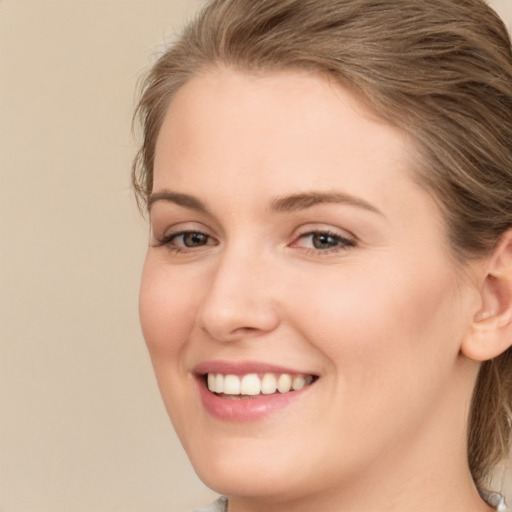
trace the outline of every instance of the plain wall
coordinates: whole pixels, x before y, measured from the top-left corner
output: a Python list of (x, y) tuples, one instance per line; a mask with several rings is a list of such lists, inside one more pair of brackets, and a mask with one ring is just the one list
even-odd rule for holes
[(194, 0), (137, 1), (133, 0), (0, 0), (0, 263), (1, 267), (0, 316), (0, 509), (4, 512), (47, 512), (176, 511), (213, 500), (214, 495), (197, 480), (172, 430), (159, 395), (139, 327), (137, 306), (138, 282), (146, 244), (147, 226), (138, 214), (130, 191), (129, 174), (135, 147), (130, 129), (137, 79), (152, 60), (152, 52), (200, 3)]
[[(199, 0), (0, 0), (0, 505), (0, 512), (174, 512), (212, 501), (214, 497), (195, 476), (171, 428), (159, 396), (138, 323), (137, 300), (139, 276), (145, 250), (147, 227), (138, 215), (129, 187), (129, 173), (135, 145), (129, 132), (137, 79), (152, 61), (151, 53), (200, 4)], [(512, 22), (512, 0), (494, 2), (510, 26)]]

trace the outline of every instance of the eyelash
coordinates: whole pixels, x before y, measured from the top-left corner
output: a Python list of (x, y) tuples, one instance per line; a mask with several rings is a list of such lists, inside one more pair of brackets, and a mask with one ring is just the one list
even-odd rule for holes
[[(200, 231), (188, 230), (169, 234), (158, 240), (155, 245), (157, 247), (165, 246), (174, 253), (178, 253), (194, 251), (202, 248), (208, 245), (216, 245), (216, 243), (207, 243), (214, 239), (209, 235)], [(331, 247), (321, 249), (317, 247), (302, 247), (302, 249), (308, 253), (321, 254), (326, 254), (334, 252), (338, 252), (346, 250), (357, 245), (356, 240), (347, 238), (328, 230), (313, 230), (299, 235), (289, 247), (298, 247), (298, 241), (303, 240), (309, 237), (322, 236), (326, 236), (335, 244)], [(207, 241), (203, 245), (187, 246), (183, 243), (179, 245), (175, 244), (175, 240), (180, 237), (185, 237), (188, 235), (206, 237)]]
[[(187, 231), (183, 231), (167, 235), (162, 238), (157, 240), (156, 247), (160, 247), (165, 246), (170, 250), (176, 253), (191, 251), (201, 248), (207, 245), (216, 245), (208, 243), (208, 241), (214, 239), (209, 235), (200, 231), (189, 230)], [(174, 241), (178, 238), (187, 236), (188, 235), (197, 235), (207, 238), (207, 243), (201, 245), (188, 247), (184, 244), (176, 245)]]
[(320, 230), (315, 230), (309, 231), (298, 236), (295, 241), (291, 245), (292, 247), (297, 246), (297, 241), (305, 239), (309, 237), (321, 236), (325, 236), (331, 239), (336, 245), (327, 248), (309, 247), (302, 248), (309, 253), (320, 254), (329, 254), (333, 252), (338, 252), (346, 250), (357, 245), (356, 240), (344, 237), (337, 233), (327, 230), (318, 229)]

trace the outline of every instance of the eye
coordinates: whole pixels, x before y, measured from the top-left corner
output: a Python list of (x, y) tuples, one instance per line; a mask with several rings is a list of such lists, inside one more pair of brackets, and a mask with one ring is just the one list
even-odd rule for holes
[(175, 243), (190, 248), (203, 246), (208, 244), (210, 237), (204, 233), (198, 232), (184, 232), (184, 233), (173, 235), (171, 240)]
[(339, 245), (340, 242), (340, 238), (335, 236), (328, 233), (315, 233), (310, 235), (312, 245), (317, 249), (330, 249)]
[(198, 248), (208, 245), (214, 245), (216, 242), (212, 237), (202, 232), (196, 231), (180, 231), (182, 232), (172, 233), (165, 236), (161, 239), (157, 241), (157, 246), (167, 246), (171, 249), (176, 251), (176, 252)]
[(299, 247), (312, 250), (324, 251), (341, 250), (349, 247), (353, 247), (356, 245), (356, 241), (328, 231), (312, 231), (300, 235), (292, 245), (292, 247)]

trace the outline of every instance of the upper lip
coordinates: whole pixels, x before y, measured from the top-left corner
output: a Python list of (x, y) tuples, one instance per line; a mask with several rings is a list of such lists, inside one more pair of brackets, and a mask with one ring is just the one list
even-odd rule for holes
[(236, 361), (212, 360), (202, 362), (196, 365), (193, 370), (197, 375), (204, 375), (210, 373), (230, 374), (237, 375), (243, 375), (251, 373), (259, 373), (257, 374), (272, 373), (281, 374), (285, 373), (293, 375), (316, 375), (309, 371), (303, 371), (269, 363), (254, 361)]

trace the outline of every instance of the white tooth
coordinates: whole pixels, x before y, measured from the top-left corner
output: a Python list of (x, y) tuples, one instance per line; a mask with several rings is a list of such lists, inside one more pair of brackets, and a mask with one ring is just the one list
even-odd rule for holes
[(295, 390), (299, 390), (303, 388), (305, 386), (306, 382), (305, 378), (302, 376), (296, 376), (293, 378), (292, 385), (292, 389)]
[(259, 377), (255, 374), (247, 374), (242, 378), (241, 385), (241, 394), (246, 395), (258, 395), (261, 390), (261, 385)]
[(217, 393), (223, 393), (224, 391), (224, 378), (223, 374), (216, 374), (215, 377), (214, 391)]
[(276, 375), (267, 373), (268, 374), (265, 374), (261, 382), (261, 390), (262, 394), (274, 394), (277, 388), (277, 381), (275, 376)]
[(240, 394), (241, 386), (240, 380), (238, 376), (234, 375), (226, 375), (224, 378), (224, 394), (238, 395)]
[(287, 392), (291, 390), (292, 383), (291, 376), (288, 374), (281, 374), (278, 379), (277, 382), (277, 388), (279, 392), (283, 393)]
[(207, 377), (207, 381), (208, 389), (213, 392), (215, 391), (215, 374), (211, 373), (208, 373)]

